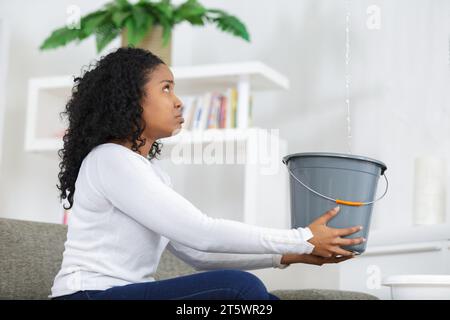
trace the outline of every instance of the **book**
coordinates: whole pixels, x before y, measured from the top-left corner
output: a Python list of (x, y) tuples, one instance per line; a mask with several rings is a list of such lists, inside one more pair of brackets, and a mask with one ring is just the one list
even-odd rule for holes
[(207, 124), (208, 120), (209, 112), (211, 108), (212, 93), (210, 92), (206, 92), (202, 97), (201, 109), (201, 113), (198, 125), (198, 130), (203, 130), (207, 128)]
[[(236, 88), (229, 88), (222, 92), (206, 92), (200, 95), (192, 96), (187, 96), (182, 98), (183, 104), (183, 117), (185, 121), (183, 128), (187, 130), (201, 130), (219, 128), (237, 128), (237, 107), (238, 93)], [(249, 111), (249, 115), (251, 118), (251, 108)], [(250, 98), (250, 105), (251, 103), (251, 96)]]
[(182, 115), (184, 119), (184, 123), (183, 128), (187, 128), (188, 129), (191, 125), (194, 110), (197, 97), (195, 96), (187, 96), (185, 97), (180, 97), (180, 98), (183, 102), (183, 111)]
[(219, 122), (220, 104), (221, 94), (217, 93), (215, 93), (211, 95), (210, 109), (208, 122), (207, 129), (215, 128), (219, 128)]

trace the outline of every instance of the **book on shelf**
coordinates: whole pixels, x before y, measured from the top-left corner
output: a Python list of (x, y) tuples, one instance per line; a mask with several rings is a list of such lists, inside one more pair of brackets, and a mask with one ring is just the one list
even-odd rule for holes
[[(238, 102), (238, 93), (236, 88), (230, 88), (223, 92), (216, 91), (212, 92), (208, 92), (198, 95), (183, 96), (179, 98), (183, 101), (183, 117), (185, 121), (183, 128), (187, 130), (223, 129), (228, 128), (237, 128), (238, 121), (237, 117), (238, 111), (237, 100)], [(250, 95), (249, 104), (249, 123), (252, 123), (252, 115), (251, 111), (252, 103), (252, 95)]]

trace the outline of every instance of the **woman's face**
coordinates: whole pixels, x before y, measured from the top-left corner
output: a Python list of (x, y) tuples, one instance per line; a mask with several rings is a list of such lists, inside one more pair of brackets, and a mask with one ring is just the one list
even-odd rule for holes
[(145, 93), (142, 102), (143, 112), (142, 117), (145, 122), (146, 127), (143, 133), (144, 137), (154, 140), (171, 136), (178, 133), (184, 120), (181, 116), (182, 114), (182, 103), (178, 97), (174, 94), (174, 78), (172, 72), (165, 64), (161, 64), (154, 69), (149, 80), (146, 84), (144, 88)]

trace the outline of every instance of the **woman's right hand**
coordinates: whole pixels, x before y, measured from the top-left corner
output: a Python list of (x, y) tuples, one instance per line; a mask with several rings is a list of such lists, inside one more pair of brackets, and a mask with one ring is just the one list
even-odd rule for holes
[(339, 207), (330, 210), (314, 221), (308, 226), (314, 236), (308, 241), (315, 246), (315, 247), (311, 254), (323, 257), (330, 257), (339, 255), (346, 256), (350, 256), (354, 253), (343, 249), (339, 246), (347, 246), (360, 244), (366, 240), (362, 237), (358, 238), (350, 239), (341, 238), (341, 236), (347, 236), (362, 230), (362, 226), (358, 226), (347, 228), (331, 228), (326, 225), (339, 211)]

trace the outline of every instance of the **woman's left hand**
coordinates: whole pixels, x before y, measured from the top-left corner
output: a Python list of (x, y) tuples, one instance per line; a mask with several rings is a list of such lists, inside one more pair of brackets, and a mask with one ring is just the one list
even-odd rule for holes
[(320, 266), (324, 264), (334, 263), (338, 263), (354, 258), (354, 256), (342, 256), (338, 257), (334, 256), (330, 257), (323, 257), (310, 254), (286, 254), (282, 256), (281, 263), (284, 264), (289, 264), (300, 263), (316, 265)]

